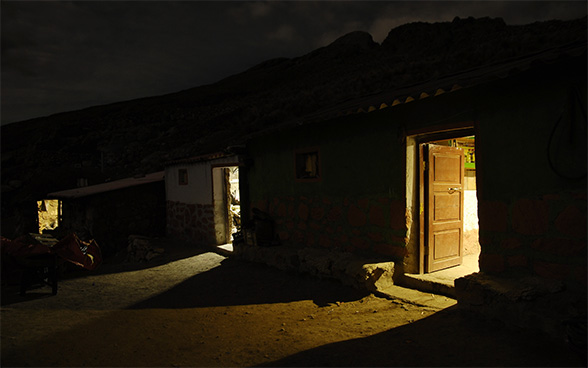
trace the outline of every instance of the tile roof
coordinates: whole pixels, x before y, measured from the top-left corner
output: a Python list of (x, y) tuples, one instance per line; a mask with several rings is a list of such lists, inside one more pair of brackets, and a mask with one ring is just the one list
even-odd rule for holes
[(340, 116), (362, 113), (367, 113), (443, 94), (478, 85), (520, 73), (538, 65), (550, 64), (564, 58), (586, 55), (587, 46), (585, 42), (579, 42), (544, 50), (531, 54), (495, 63), (474, 68), (468, 70), (412, 85), (398, 88), (391, 91), (383, 92), (340, 103), (305, 116), (297, 121), (297, 125), (324, 120)]

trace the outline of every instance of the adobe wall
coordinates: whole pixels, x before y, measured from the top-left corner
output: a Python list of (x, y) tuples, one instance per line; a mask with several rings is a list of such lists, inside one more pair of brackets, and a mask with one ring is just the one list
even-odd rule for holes
[[(581, 124), (582, 108), (585, 116), (586, 86), (585, 61), (581, 59), (574, 62), (548, 65), (537, 70), (476, 87), (468, 88), (366, 114), (355, 114), (254, 139), (248, 145), (253, 164), (247, 168), (251, 205), (267, 210), (275, 220), (277, 230), (284, 243), (300, 247), (320, 247), (359, 254), (385, 254), (392, 260), (414, 260), (419, 248), (407, 246), (416, 235), (414, 212), (418, 203), (407, 203), (406, 135), (423, 133), (466, 122), (475, 122), (478, 211), (481, 253), (480, 270), (487, 274), (508, 277), (538, 276), (560, 280), (568, 287), (586, 291), (586, 178), (568, 179), (554, 171), (547, 158), (548, 152), (555, 151), (560, 156), (558, 164), (579, 159), (576, 172), (586, 171), (586, 127)], [(319, 147), (321, 179), (313, 182), (297, 182), (294, 173), (294, 152), (305, 147)], [(572, 91), (579, 91), (579, 99), (585, 106), (566, 112), (565, 123), (557, 124)], [(577, 137), (573, 144), (562, 143), (561, 138)], [(554, 134), (561, 140), (554, 143)]]
[[(586, 191), (586, 74), (585, 65), (562, 65), (555, 74), (539, 73), (517, 79), (517, 88), (511, 88), (498, 109), (486, 114), (479, 124), (476, 154), (479, 164), (478, 188), (481, 250), (480, 269), (485, 273), (504, 276), (526, 274), (560, 280), (569, 288), (586, 291), (587, 198)], [(489, 88), (489, 92), (498, 91), (499, 85)]]
[(277, 233), (282, 243), (293, 244), (299, 247), (314, 247), (345, 252), (364, 254), (371, 253), (390, 257), (390, 259), (401, 260), (407, 255), (406, 242), (406, 235), (407, 227), (405, 217), (404, 202), (400, 200), (393, 200), (384, 196), (378, 197), (347, 197), (341, 198), (325, 196), (317, 197), (295, 196), (274, 197), (270, 200), (263, 199), (252, 202), (252, 206), (270, 214), (275, 221)]
[[(276, 229), (282, 243), (300, 248), (309, 247), (352, 253), (365, 256), (381, 255), (391, 260), (402, 260), (407, 254), (406, 242), (407, 228), (403, 182), (403, 148), (398, 143), (398, 130), (383, 127), (388, 123), (382, 116), (373, 114), (370, 123), (377, 127), (370, 131), (356, 132), (357, 120), (347, 117), (329, 123), (309, 126), (275, 135), (268, 139), (261, 139), (251, 142), (248, 148), (254, 163), (246, 169), (251, 206), (269, 213), (275, 221)], [(295, 150), (316, 146), (319, 151), (320, 180), (306, 183), (295, 178)]]

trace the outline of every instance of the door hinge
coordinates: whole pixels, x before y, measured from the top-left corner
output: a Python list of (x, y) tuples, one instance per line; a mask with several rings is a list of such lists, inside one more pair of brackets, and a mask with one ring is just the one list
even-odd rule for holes
[(426, 161), (422, 161), (422, 170), (425, 171), (426, 171), (427, 167), (427, 163)]

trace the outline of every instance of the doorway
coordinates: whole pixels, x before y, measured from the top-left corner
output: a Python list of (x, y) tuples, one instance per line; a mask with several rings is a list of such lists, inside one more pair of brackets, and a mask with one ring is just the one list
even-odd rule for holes
[[(478, 271), (478, 262), (480, 251), (478, 229), (476, 179), (475, 132), (474, 127), (465, 127), (452, 130), (437, 132), (429, 132), (406, 137), (406, 203), (409, 227), (408, 232), (408, 255), (405, 259), (403, 274), (408, 275), (442, 275), (446, 273), (466, 272), (458, 277)], [(439, 154), (437, 162), (440, 166), (451, 164), (456, 165), (453, 169), (440, 167), (441, 171), (436, 175), (437, 183), (429, 177), (433, 173), (429, 170), (434, 163), (429, 156)], [(426, 186), (432, 184), (431, 188)]]
[(239, 166), (223, 166), (221, 167), (213, 167), (212, 172), (215, 234), (216, 245), (222, 246), (226, 244), (231, 243), (233, 235), (240, 229), (241, 223), (240, 195), (239, 186)]
[(425, 253), (424, 272), (429, 273), (461, 265), (465, 262), (477, 262), (481, 250), (479, 242), (479, 224), (477, 212), (476, 164), (475, 155), (475, 135), (469, 135), (455, 138), (436, 140), (420, 144), (420, 160), (425, 163), (424, 172), (420, 177), (419, 187), (423, 197), (424, 210), (421, 216), (419, 226), (424, 227), (423, 246)]
[(37, 201), (39, 235), (56, 229), (60, 225), (61, 217), (61, 201), (52, 199), (46, 199)]

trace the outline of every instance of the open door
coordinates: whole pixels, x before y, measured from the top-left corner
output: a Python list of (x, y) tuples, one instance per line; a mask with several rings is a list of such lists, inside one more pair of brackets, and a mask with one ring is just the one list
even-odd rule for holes
[(425, 272), (431, 272), (462, 264), (463, 254), (464, 174), (464, 153), (461, 148), (428, 144), (423, 144), (421, 157), (424, 183), (424, 196), (422, 204), (424, 204), (424, 216), (423, 221), (424, 229)]
[(240, 226), (240, 210), (239, 187), (239, 170), (238, 166), (230, 166), (226, 167), (214, 167), (212, 171), (213, 181), (214, 225), (215, 223), (215, 237), (217, 245), (229, 243), (232, 241), (232, 235), (238, 230), (237, 227)]

